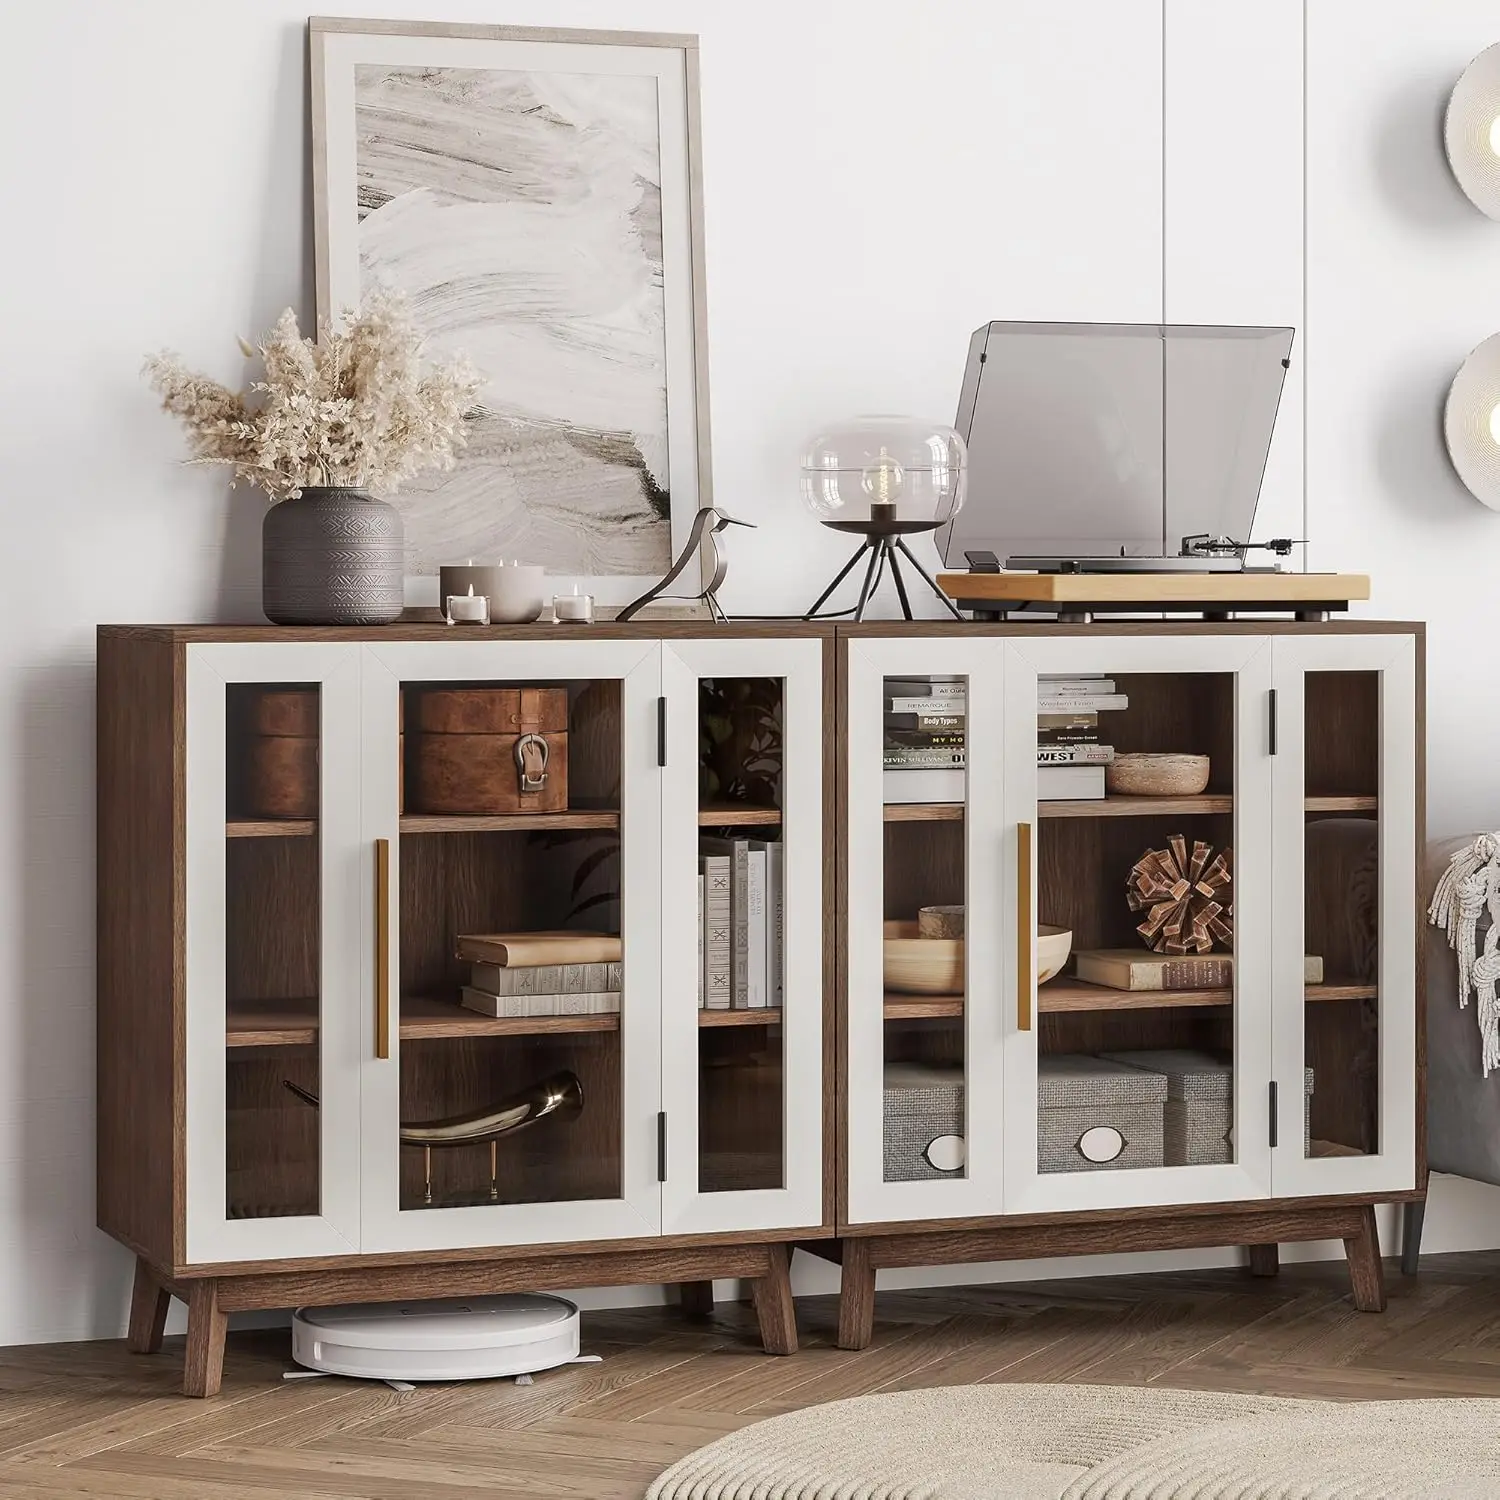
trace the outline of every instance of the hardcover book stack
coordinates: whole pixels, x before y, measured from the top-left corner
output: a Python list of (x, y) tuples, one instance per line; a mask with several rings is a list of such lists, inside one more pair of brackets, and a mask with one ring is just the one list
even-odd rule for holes
[(1128, 708), (1128, 696), (1115, 692), (1115, 682), (1102, 676), (1042, 675), (1038, 680), (1038, 743), (1037, 800), (1102, 800), (1106, 793), (1104, 767), (1114, 760), (1114, 747), (1103, 740), (1099, 718), (1100, 713)]
[(784, 850), (780, 842), (754, 839), (705, 837), (700, 840), (699, 877), (699, 1007), (711, 1010), (780, 1008), (783, 1004)]
[(967, 685), (965, 678), (936, 676), (919, 678), (885, 678), (883, 759), (885, 802), (894, 803), (955, 802), (965, 799), (965, 740)]
[(566, 1016), (618, 1013), (621, 1009), (622, 943), (620, 936), (592, 932), (560, 931), (524, 933), (459, 935), (456, 956), (471, 963), (470, 983), (462, 989), (463, 1006), (487, 1016), (507, 1018)]

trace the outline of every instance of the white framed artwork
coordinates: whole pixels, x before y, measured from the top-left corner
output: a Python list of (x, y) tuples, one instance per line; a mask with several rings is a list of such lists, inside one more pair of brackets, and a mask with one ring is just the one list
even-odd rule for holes
[(377, 286), (403, 291), (434, 353), (466, 353), (486, 380), (453, 471), (424, 476), (395, 497), (406, 527), (408, 605), (436, 604), (438, 568), (444, 563), (518, 561), (543, 565), (561, 593), (577, 584), (605, 605), (625, 603), (661, 577), (685, 542), (698, 507), (711, 503), (696, 37), (313, 17), (309, 22), (318, 315), (335, 320)]

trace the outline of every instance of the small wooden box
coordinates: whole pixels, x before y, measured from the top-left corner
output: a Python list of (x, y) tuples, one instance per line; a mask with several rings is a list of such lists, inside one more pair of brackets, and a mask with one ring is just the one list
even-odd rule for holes
[(316, 688), (277, 688), (260, 691), (250, 700), (245, 726), (247, 745), (245, 768), (246, 811), (251, 818), (274, 820), (316, 819), (319, 812), (319, 695)]
[(567, 809), (568, 697), (564, 688), (481, 687), (421, 690), (417, 695), (410, 787), (413, 811), (426, 815), (472, 816), (562, 811)]

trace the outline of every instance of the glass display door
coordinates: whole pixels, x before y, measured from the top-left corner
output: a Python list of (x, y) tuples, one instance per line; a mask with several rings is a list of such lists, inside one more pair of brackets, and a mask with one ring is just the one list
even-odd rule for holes
[(363, 1193), (365, 1250), (433, 1249), (654, 1235), (661, 1229), (656, 1138), (660, 1105), (660, 864), (662, 771), (657, 758), (662, 649), (653, 641), (548, 642), (540, 650), (521, 641), (396, 643), (363, 647), (362, 857), (369, 900), (360, 1039), (364, 1068)]
[(187, 1185), (186, 1260), (208, 1262), (356, 1253), (360, 1248), (359, 1173), (360, 1069), (355, 1020), (360, 978), (346, 957), (360, 951), (359, 647), (276, 642), (189, 645), (186, 672), (186, 1043)]
[(1253, 1198), (1270, 1193), (1271, 907), (1270, 644), (1250, 637), (1134, 637), (1100, 635), (1007, 642), (1005, 673), (1005, 800), (1018, 944), (1004, 970), (1006, 1213), (1030, 1213)]
[[(1275, 931), (1281, 940), (1274, 953), (1276, 1076), (1278, 1087), (1278, 1144), (1272, 1158), (1276, 1196), (1411, 1189), (1415, 1187), (1417, 868), (1415, 789), (1418, 781), (1415, 638), (1352, 634), (1278, 638), (1273, 645), (1277, 705)], [(1305, 1080), (1305, 1098), (1294, 1085)]]
[(824, 642), (812, 638), (669, 641), (663, 647), (662, 1109), (663, 1232), (670, 1234), (808, 1226), (823, 1223), (824, 841)]
[(1014, 952), (1015, 831), (1007, 825), (1002, 724), (1004, 643), (967, 633), (887, 640), (873, 627), (850, 630), (846, 671), (847, 717), (842, 736), (846, 760), (847, 1110), (847, 1219), (864, 1223), (1000, 1214), (1003, 1208), (1004, 997), (1007, 989), (1005, 954)]

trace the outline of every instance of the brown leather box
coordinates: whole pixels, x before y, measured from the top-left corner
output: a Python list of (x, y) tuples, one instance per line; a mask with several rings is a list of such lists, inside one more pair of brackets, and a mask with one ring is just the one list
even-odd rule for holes
[(318, 816), (319, 788), (319, 694), (315, 688), (276, 688), (257, 692), (250, 702), (246, 719), (247, 748), (245, 789), (248, 814), (253, 818), (276, 820), (312, 819)]
[(568, 701), (566, 689), (546, 687), (426, 688), (416, 695), (411, 795), (414, 813), (455, 816), (563, 811), (567, 809)]

